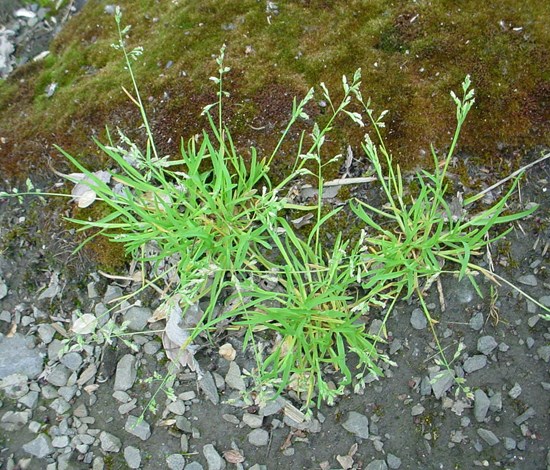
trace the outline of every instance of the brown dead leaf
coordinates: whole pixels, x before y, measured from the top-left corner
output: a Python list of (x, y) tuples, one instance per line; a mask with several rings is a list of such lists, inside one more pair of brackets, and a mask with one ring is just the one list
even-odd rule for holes
[(237, 450), (232, 449), (230, 450), (223, 452), (223, 456), (228, 463), (236, 464), (244, 462), (245, 459), (241, 452)]
[(224, 343), (219, 349), (219, 355), (228, 361), (232, 361), (234, 360), (236, 356), (236, 352), (233, 346), (229, 343)]
[(9, 338), (13, 337), (17, 331), (17, 324), (14, 322), (13, 322), (6, 336)]

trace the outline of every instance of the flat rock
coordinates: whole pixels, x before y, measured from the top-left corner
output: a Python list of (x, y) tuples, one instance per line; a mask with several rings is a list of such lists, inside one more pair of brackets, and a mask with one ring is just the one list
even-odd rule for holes
[(476, 331), (478, 331), (482, 329), (483, 328), (484, 320), (483, 314), (480, 312), (475, 312), (470, 319), (469, 324), (470, 328)]
[(410, 321), (411, 325), (414, 329), (420, 330), (425, 329), (427, 325), (427, 321), (426, 317), (424, 313), (421, 309), (417, 308), (415, 309), (414, 309), (411, 315)]
[(489, 446), (493, 446), (499, 443), (500, 441), (496, 435), (491, 431), (483, 428), (478, 428), (477, 433), (482, 440), (486, 442)]
[(394, 455), (388, 452), (387, 457), (387, 463), (389, 468), (393, 470), (396, 470), (400, 468), (402, 463), (401, 459)]
[(141, 464), (141, 455), (140, 450), (135, 447), (131, 446), (127, 446), (124, 450), (124, 457), (127, 464), (130, 469), (138, 469)]
[(374, 460), (369, 463), (365, 468), (365, 470), (386, 470), (389, 468), (384, 460)]
[(528, 275), (523, 275), (519, 277), (518, 277), (517, 281), (522, 284), (529, 286), (536, 287), (538, 283), (536, 277), (532, 274), (526, 274)]
[(29, 421), (29, 417), (30, 413), (27, 411), (18, 412), (14, 411), (6, 411), (2, 416), (0, 420), (0, 428), (6, 431), (11, 432), (19, 431), (25, 427)]
[(139, 438), (144, 441), (148, 439), (151, 435), (151, 429), (149, 423), (143, 420), (140, 421), (139, 418), (132, 415), (129, 415), (127, 419), (125, 426), (125, 430), (129, 433)]
[(125, 354), (120, 360), (117, 365), (116, 370), (115, 377), (115, 381), (113, 389), (116, 391), (125, 391), (131, 388), (135, 381), (137, 375), (136, 362), (136, 357), (131, 354)]
[(544, 345), (546, 346), (541, 346), (537, 349), (537, 353), (540, 358), (546, 363), (550, 362), (550, 346), (548, 345)]
[(240, 391), (244, 391), (246, 389), (246, 385), (241, 375), (241, 371), (238, 365), (233, 361), (229, 365), (229, 369), (226, 375), (225, 380), (228, 386), (232, 388)]
[(203, 466), (198, 462), (192, 462), (187, 465), (186, 464), (185, 470), (203, 470)]
[(454, 370), (444, 370), (438, 371), (430, 372), (430, 379), (432, 391), (436, 399), (442, 398), (449, 389), (453, 386), (455, 374)]
[(72, 372), (66, 366), (62, 364), (58, 364), (58, 365), (54, 367), (50, 373), (46, 378), (46, 379), (50, 384), (55, 386), (60, 387), (66, 386), (69, 378)]
[(49, 437), (45, 434), (41, 434), (34, 439), (26, 444), (22, 446), (23, 450), (29, 454), (40, 459), (46, 457), (54, 452), (54, 448)]
[(209, 400), (216, 406), (219, 402), (219, 397), (215, 382), (211, 372), (208, 371), (203, 374), (202, 378), (198, 382), (199, 386)]
[(481, 353), (485, 355), (489, 355), (498, 345), (498, 344), (494, 338), (495, 337), (489, 336), (483, 336), (478, 339), (477, 346), (477, 350)]
[(517, 383), (515, 383), (508, 393), (509, 397), (513, 399), (517, 399), (522, 392), (522, 389), (520, 385)]
[(483, 390), (477, 389), (474, 393), (474, 416), (478, 422), (483, 422), (485, 419), (489, 410), (491, 404), (490, 400)]
[(0, 334), (0, 358), (3, 358), (0, 362), (0, 380), (15, 373), (23, 374), (32, 379), (38, 377), (43, 370), (43, 357), (39, 348), (31, 349), (27, 348), (25, 337), (17, 332), (13, 337), (9, 338)]
[(119, 452), (122, 446), (121, 440), (117, 437), (105, 431), (102, 431), (99, 436), (100, 441), (101, 445), (101, 449), (105, 452)]
[(369, 435), (369, 422), (368, 417), (357, 412), (351, 411), (348, 415), (347, 419), (342, 425), (344, 429), (360, 438), (364, 439), (368, 439)]
[(269, 434), (266, 430), (262, 429), (255, 429), (248, 434), (248, 442), (253, 445), (258, 447), (267, 445), (269, 441)]
[(536, 414), (535, 410), (533, 408), (529, 407), (525, 412), (520, 415), (514, 420), (514, 424), (518, 426), (519, 426), (529, 419), (535, 416)]
[(487, 357), (484, 355), (475, 355), (468, 358), (464, 361), (463, 368), (466, 373), (472, 373), (485, 367), (487, 363)]
[(130, 308), (124, 313), (123, 317), (123, 321), (128, 323), (128, 329), (131, 331), (143, 331), (146, 329), (149, 318), (152, 316), (152, 311), (147, 308), (134, 306)]
[(245, 413), (244, 414), (242, 420), (246, 425), (253, 429), (259, 428), (262, 426), (263, 422), (263, 417), (255, 414)]
[(8, 398), (15, 399), (19, 399), (26, 395), (29, 391), (28, 380), (29, 380), (27, 376), (19, 373), (15, 373), (10, 375), (3, 378), (0, 382), (0, 389)]
[(182, 470), (185, 468), (189, 468), (185, 466), (185, 459), (183, 455), (175, 453), (170, 455), (166, 458), (166, 462), (168, 469), (173, 470)]
[(206, 444), (203, 448), (203, 453), (206, 459), (208, 466), (208, 470), (221, 470), (225, 469), (226, 465), (223, 459), (212, 444)]
[(81, 366), (83, 361), (82, 357), (79, 353), (75, 352), (69, 352), (62, 357), (60, 361), (65, 366), (72, 371), (77, 371)]

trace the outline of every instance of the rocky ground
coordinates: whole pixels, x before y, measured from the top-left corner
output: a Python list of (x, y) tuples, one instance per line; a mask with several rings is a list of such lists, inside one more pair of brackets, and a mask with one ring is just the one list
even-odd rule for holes
[[(440, 374), (433, 337), (416, 301), (400, 303), (387, 323), (389, 343), (381, 347), (397, 365), (386, 369), (386, 378), (368, 380), (365, 389), (352, 390), (332, 407), (323, 406), (308, 418), (298, 411), (300, 403), (291, 392), (269, 403), (255, 400), (253, 379), (248, 373), (256, 365), (249, 351), (242, 351), (238, 336), (220, 336), (215, 344), (205, 343), (197, 355), (203, 373), (181, 369), (172, 385), (174, 396), (156, 395), (156, 412), (145, 411), (143, 422), (139, 420), (169, 367), (159, 335), (162, 325), (147, 322), (161, 301), (150, 293), (136, 295), (105, 316), (120, 296), (137, 291), (139, 283), (105, 278), (88, 260), (70, 255), (75, 234), (59, 227), (53, 216), (60, 217), (64, 209), (44, 211), (48, 200), (0, 200), (0, 469), (23, 469), (223, 469), (470, 469), (475, 468), (550, 469), (550, 324), (539, 317), (540, 309), (503, 285), (492, 296), (487, 282), (480, 281), (486, 298), (480, 300), (470, 285), (449, 277), (441, 283), (445, 309), (436, 289), (429, 297), (430, 308), (439, 322), (435, 327), (449, 360), (460, 342), (466, 346), (453, 363), (453, 372)], [(549, 201), (550, 164), (547, 160), (530, 171), (521, 188), (521, 206), (534, 202), (542, 205), (536, 214), (513, 229), (505, 241), (493, 247), (492, 258), (497, 272), (518, 285), (538, 301), (550, 308), (549, 247)], [(128, 323), (135, 351), (119, 340), (110, 345), (100, 340), (75, 345), (71, 328), (82, 313)], [(474, 395), (472, 400), (459, 393), (451, 374), (465, 378)], [(373, 315), (370, 328), (378, 332), (380, 319)], [(474, 171), (490, 173), (490, 169), (479, 168)], [(63, 352), (65, 343), (75, 347)]]

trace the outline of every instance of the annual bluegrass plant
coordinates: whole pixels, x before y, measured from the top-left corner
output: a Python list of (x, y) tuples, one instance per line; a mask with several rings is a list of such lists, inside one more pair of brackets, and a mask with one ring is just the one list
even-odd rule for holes
[[(273, 151), (263, 159), (253, 147), (247, 162), (238, 151), (223, 120), (224, 77), (230, 70), (224, 63), (225, 46), (217, 57), (218, 75), (211, 78), (217, 89), (217, 101), (203, 109), (209, 128), (181, 145), (178, 157), (159, 156), (131, 64), (142, 52), (141, 47), (128, 52), (123, 38), (130, 28), (121, 29), (121, 14), (118, 8), (115, 15), (119, 40), (114, 47), (122, 51), (133, 86), (133, 94), (124, 90), (139, 109), (147, 138), (144, 152), (119, 131), (122, 146), (114, 142), (107, 130), (107, 144), (95, 142), (118, 168), (105, 174), (90, 171), (64, 150), (58, 149), (81, 173), (78, 177), (67, 175), (68, 180), (83, 184), (111, 209), (109, 213), (98, 220), (68, 219), (85, 231), (94, 229), (87, 242), (100, 233), (125, 246), (127, 253), (142, 266), (143, 277), (149, 267), (151, 279), (139, 290), (164, 281), (164, 302), (185, 317), (196, 311), (198, 302), (208, 305), (183, 344), (179, 345), (182, 355), (196, 336), (228, 324), (245, 329), (244, 345), (255, 349), (258, 365), (255, 373), (260, 388), (281, 392), (289, 386), (298, 392), (307, 408), (314, 400), (332, 402), (354, 378), (361, 384), (366, 372), (382, 376), (380, 361), (391, 362), (376, 348), (384, 334), (373, 335), (366, 332), (364, 316), (371, 307), (387, 307), (383, 324), (397, 301), (416, 294), (435, 334), (434, 324), (422, 295), (440, 275), (449, 273), (468, 278), (479, 292), (474, 274), (480, 273), (497, 280), (503, 280), (471, 260), (494, 241), (504, 236), (510, 229), (490, 238), (489, 231), (496, 225), (507, 224), (532, 213), (535, 208), (512, 214), (505, 213), (507, 202), (518, 184), (519, 175), (508, 192), (494, 206), (472, 215), (467, 210), (481, 195), (448, 201), (446, 174), (463, 124), (474, 101), (468, 76), (464, 82), (462, 100), (451, 94), (457, 106), (457, 126), (451, 146), (441, 166), (433, 148), (434, 172), (422, 171), (417, 177), (418, 193), (406, 195), (400, 169), (394, 165), (380, 133), (385, 112), (377, 118), (362, 97), (360, 69), (350, 82), (342, 77), (343, 98), (335, 103), (323, 83), (320, 88), (331, 112), (323, 129), (315, 124), (310, 135), (301, 134), (292, 171), (277, 186), (270, 181), (269, 168), (296, 120), (309, 118), (304, 110), (315, 94), (312, 88), (300, 102), (294, 99), (290, 119)], [(364, 128), (363, 115), (347, 109), (354, 98), (362, 105), (379, 142), (376, 146), (367, 134), (363, 147), (372, 164), (387, 201), (381, 208), (356, 199), (349, 206), (364, 225), (361, 239), (354, 245), (336, 233), (330, 246), (324, 241), (327, 224), (342, 208), (327, 210), (323, 207), (324, 167), (339, 157), (324, 158), (324, 145), (338, 115), (345, 115)], [(313, 205), (299, 205), (281, 195), (290, 183), (305, 175), (316, 180), (317, 198)], [(308, 213), (312, 226), (307, 236), (300, 236), (288, 216), (289, 209)], [(88, 317), (79, 319), (81, 331), (93, 331)], [(358, 375), (351, 368), (349, 354), (354, 354)], [(450, 366), (440, 346), (443, 366)], [(39, 194), (28, 182), (28, 193)], [(259, 335), (267, 337), (267, 344), (259, 339)]]

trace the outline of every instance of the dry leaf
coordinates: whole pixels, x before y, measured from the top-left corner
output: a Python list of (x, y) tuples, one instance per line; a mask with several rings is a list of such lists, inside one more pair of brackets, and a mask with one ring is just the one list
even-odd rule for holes
[(245, 458), (244, 457), (241, 453), (240, 451), (231, 449), (233, 450), (224, 451), (223, 455), (225, 459), (228, 463), (236, 464), (244, 462)]
[(83, 335), (93, 333), (96, 329), (98, 321), (96, 316), (92, 314), (84, 314), (76, 320), (73, 325), (71, 329), (74, 333)]
[[(72, 189), (71, 193), (80, 208), (86, 208), (94, 202), (97, 196), (95, 191), (90, 186), (96, 184), (92, 179), (81, 173), (73, 173), (68, 175), (68, 179), (80, 181)], [(102, 182), (109, 183), (112, 175), (106, 171), (98, 171), (93, 173), (94, 176)]]
[(14, 323), (12, 323), (10, 328), (6, 336), (8, 338), (10, 338), (14, 336), (17, 331), (17, 325), (14, 321)]
[(219, 350), (219, 355), (228, 361), (232, 361), (234, 360), (236, 356), (236, 352), (233, 346), (229, 343), (226, 343), (220, 347)]
[(97, 368), (95, 364), (92, 364), (86, 368), (82, 373), (77, 381), (77, 384), (81, 386), (93, 378), (94, 378), (97, 372)]

